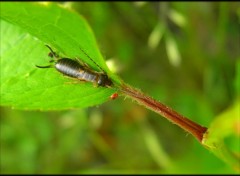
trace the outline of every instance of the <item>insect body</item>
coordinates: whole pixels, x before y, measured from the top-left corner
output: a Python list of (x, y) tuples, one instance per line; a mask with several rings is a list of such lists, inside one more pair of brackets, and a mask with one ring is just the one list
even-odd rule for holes
[[(98, 72), (91, 69), (85, 64), (80, 63), (80, 61), (79, 60), (75, 60), (68, 58), (59, 58), (59, 56), (47, 45), (46, 45), (50, 50), (51, 51), (49, 54), (50, 57), (54, 59), (49, 61), (55, 63), (54, 66), (57, 70), (65, 75), (70, 77), (75, 78), (81, 81), (86, 81), (91, 82), (98, 85), (99, 86), (105, 87), (109, 87), (113, 84), (105, 72)], [(51, 65), (47, 66), (36, 66), (39, 68), (49, 68), (54, 67)]]

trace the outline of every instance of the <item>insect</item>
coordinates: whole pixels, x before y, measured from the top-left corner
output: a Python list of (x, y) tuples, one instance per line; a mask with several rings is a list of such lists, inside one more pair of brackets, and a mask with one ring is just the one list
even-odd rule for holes
[(105, 87), (111, 87), (113, 83), (106, 73), (103, 70), (99, 65), (95, 62), (82, 50), (86, 56), (94, 62), (103, 72), (98, 72), (93, 70), (86, 64), (77, 59), (74, 60), (69, 58), (60, 58), (58, 54), (52, 50), (50, 46), (46, 45), (49, 49), (50, 51), (51, 52), (47, 55), (53, 59), (49, 61), (50, 63), (54, 62), (54, 65), (42, 66), (35, 65), (37, 66), (35, 67), (42, 68), (50, 68), (55, 67), (57, 71), (58, 71), (67, 76), (78, 79), (78, 80), (83, 81), (91, 82), (95, 85)]
[(118, 93), (115, 93), (113, 94), (109, 97), (113, 100), (117, 98), (118, 97)]

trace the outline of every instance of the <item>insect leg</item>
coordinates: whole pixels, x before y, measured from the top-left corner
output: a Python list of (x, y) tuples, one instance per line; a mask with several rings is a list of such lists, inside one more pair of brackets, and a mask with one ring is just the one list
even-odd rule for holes
[(70, 77), (65, 75), (63, 75), (65, 78), (73, 80), (74, 81), (69, 82), (65, 82), (65, 84), (77, 84), (81, 83), (86, 82), (86, 80), (77, 78)]
[(52, 57), (59, 58), (59, 56), (60, 55), (56, 54), (56, 51), (55, 53), (49, 45), (44, 45), (47, 47), (48, 47), (51, 52), (47, 55), (52, 58), (54, 58)]
[(76, 80), (72, 82), (64, 82), (64, 84), (79, 84), (79, 81), (76, 81)]
[(87, 68), (89, 68), (89, 66), (81, 60), (77, 58), (74, 58), (79, 64)]
[(98, 88), (96, 87), (100, 87), (99, 86), (97, 82), (93, 82), (93, 87)]

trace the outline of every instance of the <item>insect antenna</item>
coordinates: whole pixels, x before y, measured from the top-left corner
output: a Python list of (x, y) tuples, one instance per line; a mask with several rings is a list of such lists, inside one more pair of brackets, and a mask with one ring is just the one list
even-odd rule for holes
[(105, 71), (92, 59), (81, 47), (80, 49), (91, 61), (97, 65), (99, 69), (103, 71), (105, 74)]

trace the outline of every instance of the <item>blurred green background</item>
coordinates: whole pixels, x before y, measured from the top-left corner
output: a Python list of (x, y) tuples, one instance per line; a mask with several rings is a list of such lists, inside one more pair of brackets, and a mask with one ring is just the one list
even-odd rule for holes
[[(240, 66), (240, 40), (240, 4), (236, 2), (147, 2), (93, 2), (71, 3), (60, 3), (66, 7), (70, 6), (84, 16), (93, 30), (104, 58), (124, 81), (176, 110), (199, 124), (208, 127), (216, 117), (232, 105), (235, 100), (239, 99), (239, 91), (240, 87), (238, 82)], [(219, 159), (203, 147), (191, 136), (165, 119), (124, 97), (115, 100), (107, 102), (97, 107), (90, 107), (86, 109), (47, 112), (14, 110), (7, 107), (1, 107), (0, 127), (1, 133), (1, 154), (0, 165), (1, 173), (139, 173), (200, 173), (237, 173), (236, 170)], [(238, 148), (233, 141), (239, 138), (239, 134), (228, 138), (228, 144), (234, 143), (234, 151)]]

